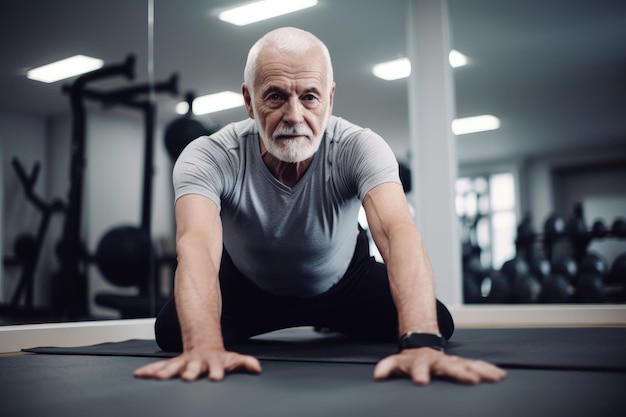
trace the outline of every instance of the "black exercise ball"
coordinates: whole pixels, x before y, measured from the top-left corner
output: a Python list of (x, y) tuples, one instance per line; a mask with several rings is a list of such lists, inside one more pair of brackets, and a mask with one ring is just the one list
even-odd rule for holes
[(152, 245), (151, 238), (144, 230), (134, 226), (121, 226), (112, 229), (104, 234), (99, 243), (95, 255), (95, 261), (102, 275), (112, 284), (124, 287), (145, 285), (148, 281), (151, 268), (150, 264)]
[(215, 129), (209, 129), (199, 121), (189, 116), (184, 116), (171, 122), (165, 129), (165, 147), (172, 160), (175, 161), (186, 146), (192, 141), (200, 136), (209, 135), (215, 132)]

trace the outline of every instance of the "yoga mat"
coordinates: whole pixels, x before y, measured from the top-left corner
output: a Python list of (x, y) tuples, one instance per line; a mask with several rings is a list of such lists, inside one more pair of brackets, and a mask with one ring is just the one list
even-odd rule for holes
[(187, 384), (179, 380), (157, 381), (136, 379), (131, 376), (133, 370), (150, 362), (152, 358), (66, 355), (22, 355), (0, 358), (0, 381), (1, 413), (3, 417), (24, 416), (68, 417), (73, 416), (106, 417), (118, 416), (183, 417), (192, 416), (285, 417), (354, 416), (360, 417), (449, 416), (513, 417), (598, 416), (606, 417), (623, 416), (623, 390), (626, 385), (626, 374), (614, 372), (594, 372), (511, 369), (503, 382), (467, 386), (443, 380), (435, 380), (426, 387), (415, 386), (408, 380), (399, 378), (377, 383), (372, 377), (373, 366), (360, 364), (262, 361), (263, 373), (259, 375), (230, 374), (219, 384), (203, 379)]
[[(536, 329), (458, 329), (449, 343), (448, 353), (465, 357), (486, 360), (507, 368), (517, 368), (588, 370), (624, 372), (626, 367), (626, 328), (540, 328)], [(227, 347), (238, 352), (253, 355), (262, 360), (301, 361), (338, 363), (373, 364), (386, 356), (396, 352), (396, 345), (392, 343), (358, 343), (334, 334), (318, 334), (307, 328), (295, 328), (256, 337), (246, 344)], [(93, 355), (170, 357), (176, 354), (160, 351), (154, 340), (130, 340), (123, 342), (71, 348), (57, 347), (41, 347), (24, 350), (35, 353)]]

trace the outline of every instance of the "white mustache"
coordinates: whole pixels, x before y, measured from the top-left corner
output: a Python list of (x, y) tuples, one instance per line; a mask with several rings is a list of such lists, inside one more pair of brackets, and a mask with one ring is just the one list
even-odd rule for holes
[(273, 140), (277, 140), (281, 136), (295, 136), (293, 135), (301, 136), (305, 136), (310, 139), (314, 136), (310, 128), (305, 126), (299, 125), (297, 126), (292, 126), (287, 128), (283, 127), (279, 128), (273, 132), (272, 137)]

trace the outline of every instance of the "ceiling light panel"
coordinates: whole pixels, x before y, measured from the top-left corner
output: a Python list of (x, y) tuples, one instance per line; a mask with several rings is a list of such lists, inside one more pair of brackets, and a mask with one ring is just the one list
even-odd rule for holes
[(218, 16), (219, 19), (237, 26), (242, 26), (290, 13), (315, 6), (319, 2), (316, 0), (264, 0), (250, 3), (223, 11)]
[(29, 70), (27, 73), (27, 78), (41, 82), (50, 83), (69, 78), (75, 76), (101, 68), (104, 64), (103, 60), (82, 55), (76, 55), (71, 57)]
[[(233, 108), (239, 107), (244, 105), (244, 100), (242, 94), (229, 91), (225, 91), (217, 93), (198, 97), (193, 100), (193, 114), (200, 115), (217, 112)], [(188, 110), (188, 102), (179, 102), (176, 107), (176, 112), (179, 114), (186, 114)]]
[[(385, 80), (395, 80), (405, 78), (411, 75), (411, 64), (409, 58), (401, 58), (394, 60), (385, 62), (374, 65), (373, 70), (374, 75)], [(456, 68), (467, 65), (468, 61), (467, 57), (461, 53), (455, 50), (451, 50), (449, 54), (449, 62), (452, 67)]]
[(452, 123), (452, 130), (455, 135), (460, 135), (485, 131), (494, 130), (500, 128), (500, 119), (495, 116), (487, 114), (488, 115), (482, 115), (455, 119)]

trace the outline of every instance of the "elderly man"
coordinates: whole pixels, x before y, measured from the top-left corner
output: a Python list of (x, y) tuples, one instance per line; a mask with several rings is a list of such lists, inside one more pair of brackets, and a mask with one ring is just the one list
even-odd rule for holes
[[(446, 355), (443, 346), (455, 329), (448, 310), (435, 298), (432, 271), (400, 183), (396, 158), (382, 138), (371, 131), (331, 115), (335, 90), (330, 55), (325, 45), (312, 34), (295, 28), (280, 28), (265, 35), (250, 49), (244, 73), (242, 91), (250, 119), (229, 125), (210, 137), (199, 137), (181, 153), (173, 173), (176, 203), (176, 244), (178, 260), (174, 296), (160, 312), (155, 325), (156, 340), (163, 350), (182, 352), (177, 357), (147, 365), (135, 371), (136, 377), (162, 379), (179, 376), (182, 380), (194, 380), (205, 374), (213, 381), (221, 380), (228, 371), (243, 370), (254, 373), (262, 371), (257, 358), (227, 351), (224, 345), (277, 329), (305, 325), (331, 328), (357, 340), (399, 340), (399, 352), (380, 361), (374, 369), (374, 379), (384, 379), (393, 374), (405, 374), (418, 384), (426, 384), (434, 374), (469, 383), (502, 380), (504, 371), (486, 362)], [(367, 237), (359, 230), (357, 217), (362, 204), (372, 235), (385, 263), (381, 264), (369, 255)]]

